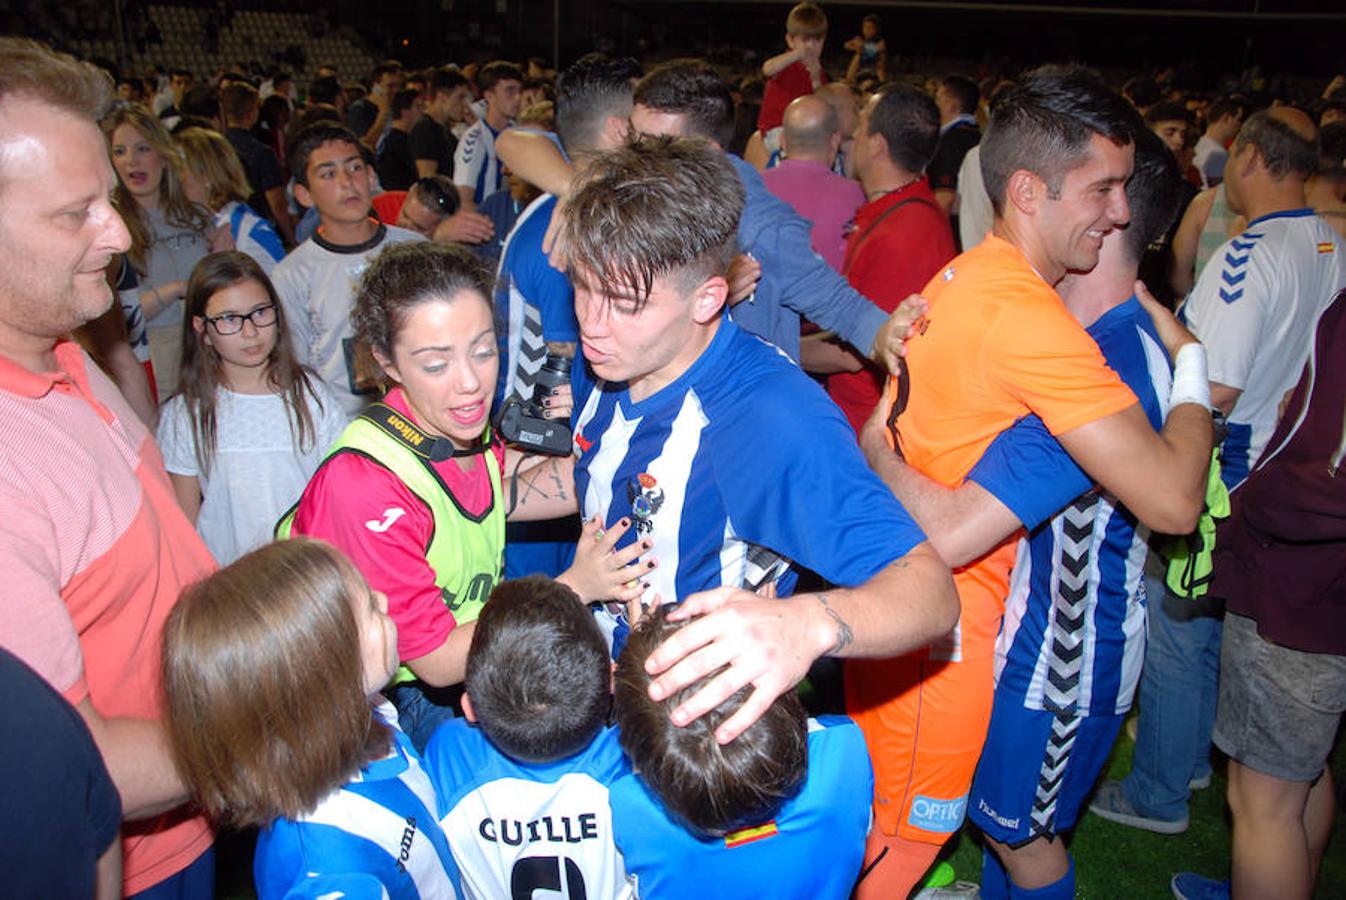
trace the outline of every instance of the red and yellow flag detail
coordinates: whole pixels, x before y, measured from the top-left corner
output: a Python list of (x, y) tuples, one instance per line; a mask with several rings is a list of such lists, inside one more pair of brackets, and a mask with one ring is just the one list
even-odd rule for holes
[(724, 839), (726, 848), (730, 849), (750, 843), (775, 836), (778, 832), (776, 824), (773, 820), (762, 825), (746, 828), (726, 835)]
[(1319, 242), (1317, 245), (1317, 249), (1320, 254), (1325, 254), (1334, 252), (1334, 248), (1335, 246), (1333, 242)]

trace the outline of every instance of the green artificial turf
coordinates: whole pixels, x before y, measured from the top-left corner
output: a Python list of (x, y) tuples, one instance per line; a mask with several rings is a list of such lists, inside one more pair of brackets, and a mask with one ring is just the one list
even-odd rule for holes
[[(1184, 834), (1171, 836), (1155, 834), (1110, 822), (1083, 812), (1069, 847), (1076, 863), (1076, 894), (1083, 898), (1170, 898), (1169, 880), (1176, 871), (1191, 871), (1213, 878), (1227, 878), (1230, 864), (1230, 829), (1225, 797), (1226, 780), (1222, 765), (1218, 765), (1210, 788), (1195, 793), (1190, 807), (1190, 826)], [(1346, 898), (1346, 802), (1341, 786), (1346, 785), (1346, 745), (1339, 743), (1331, 762), (1338, 800), (1332, 840), (1326, 851), (1314, 898)], [(964, 829), (944, 855), (956, 869), (958, 880), (980, 882), (982, 848), (970, 829)], [(1130, 771), (1133, 743), (1123, 730), (1106, 766), (1106, 777), (1121, 778)]]

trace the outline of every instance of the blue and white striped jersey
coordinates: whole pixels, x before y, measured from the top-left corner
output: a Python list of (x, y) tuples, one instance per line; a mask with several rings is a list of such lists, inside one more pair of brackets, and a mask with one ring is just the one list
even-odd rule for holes
[(455, 185), (473, 189), (473, 203), (479, 206), (486, 197), (507, 186), (495, 148), (495, 140), (499, 133), (492, 128), (483, 117), (469, 127), (460, 140), (455, 151), (453, 181)]
[[(253, 861), (255, 882), (259, 898), (384, 898), (402, 900), (458, 897), (456, 866), (438, 822), (436, 797), (431, 782), (408, 738), (394, 725), (394, 747), (389, 757), (369, 764), (351, 781), (324, 799), (313, 812), (296, 820), (279, 819), (261, 830)], [(390, 705), (379, 707), (387, 721), (397, 721)]]
[[(595, 383), (585, 366), (575, 367), (576, 486), (584, 519), (598, 515), (608, 525), (628, 515), (634, 526), (622, 540), (648, 539), (659, 565), (644, 577), (651, 585), (645, 599), (678, 602), (695, 592), (722, 586), (754, 588), (787, 572), (795, 562), (842, 586), (859, 585), (924, 540), (923, 532), (865, 464), (848, 423), (828, 396), (778, 349), (725, 319), (704, 353), (674, 382), (636, 404), (623, 384)], [(791, 579), (779, 591), (787, 594)]]
[(1346, 251), (1338, 234), (1309, 208), (1271, 213), (1249, 222), (1245, 232), (1225, 243), (1204, 270), (1179, 314), (1206, 347), (1210, 380), (1242, 391), (1228, 417), (1230, 432), (1221, 449), (1222, 478), (1231, 490), (1241, 484), (1261, 455), (1275, 427), (1282, 398), (1298, 382), (1308, 356), (1318, 318), (1337, 291), (1346, 286)]
[(251, 257), (269, 276), (286, 254), (281, 240), (273, 225), (245, 204), (235, 201), (228, 202), (216, 213), (215, 226), (228, 225), (237, 250)]
[(556, 196), (545, 193), (533, 201), (521, 214), (503, 246), (497, 277), (495, 304), (497, 331), (503, 351), (497, 388), (497, 403), (511, 395), (531, 399), (535, 377), (545, 357), (547, 342), (577, 343), (578, 329), (574, 308), (574, 291), (566, 275), (551, 266), (542, 248), (543, 239), (556, 205)]
[(585, 750), (571, 757), (542, 765), (517, 762), (497, 750), (480, 730), (463, 719), (455, 719), (438, 728), (425, 750), (426, 765), (440, 798), (441, 824), (461, 873), (461, 888), (465, 897), (486, 900), (515, 897), (626, 898), (634, 896), (613, 837), (608, 785), (630, 771), (613, 728), (604, 728)]
[[(1092, 492), (1093, 483), (1035, 417), (1028, 417), (997, 438), (969, 476), (1020, 515), (1030, 534), (1020, 541), (996, 652), (997, 691), (1017, 694), (1027, 708), (1105, 714), (1123, 713), (1130, 708), (1143, 656), (1145, 627), (1143, 572), (1149, 532), (1107, 492)], [(1104, 314), (1088, 329), (1113, 369), (1137, 395), (1153, 427), (1162, 427), (1172, 382), (1168, 357), (1149, 317), (1134, 297)], [(1051, 505), (1057, 514), (1044, 523), (1042, 514), (1050, 515), (1040, 495), (1027, 498), (1020, 472), (1025, 464), (1034, 466), (1034, 485), (1051, 484), (1075, 500), (1059, 512), (1063, 494), (1057, 492)]]
[(863, 734), (851, 720), (838, 716), (823, 716), (809, 722), (807, 778), (799, 793), (787, 802), (773, 820), (717, 839), (697, 837), (667, 813), (661, 802), (634, 773), (621, 778), (612, 786), (611, 799), (618, 843), (641, 898), (692, 898), (712, 900), (737, 898), (819, 900), (849, 898), (859, 873), (871, 819), (874, 778)]

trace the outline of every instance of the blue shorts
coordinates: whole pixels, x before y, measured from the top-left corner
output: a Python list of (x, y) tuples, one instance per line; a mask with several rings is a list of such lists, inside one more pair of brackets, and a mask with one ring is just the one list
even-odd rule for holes
[(1023, 707), (1022, 698), (997, 691), (986, 741), (974, 778), (967, 807), (967, 817), (992, 839), (1014, 847), (1040, 836), (1060, 834), (1072, 828), (1108, 757), (1125, 716), (1119, 715), (1076, 715), (1065, 717), (1058, 725), (1055, 713)]

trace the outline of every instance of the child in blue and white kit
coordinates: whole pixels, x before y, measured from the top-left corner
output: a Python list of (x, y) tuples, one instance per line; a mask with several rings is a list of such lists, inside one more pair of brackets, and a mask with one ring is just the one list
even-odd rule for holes
[(327, 896), (457, 898), (457, 869), (436, 819), (438, 800), (410, 740), (397, 727), (395, 710), (378, 692), (397, 670), (396, 627), (386, 612), (386, 596), (373, 591), (341, 553), (323, 542), (299, 538), (262, 547), (186, 590), (165, 624), (163, 653), (168, 735), (181, 772), (198, 803), (217, 824), (261, 826), (253, 867), (260, 898)]

